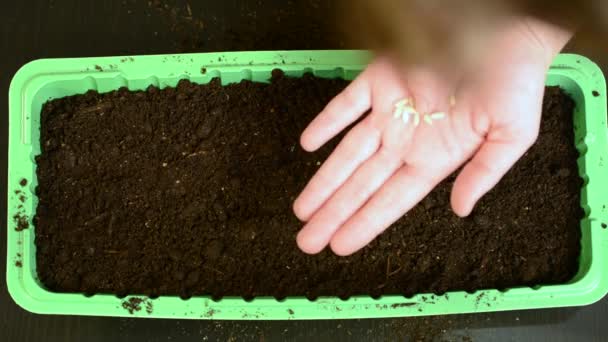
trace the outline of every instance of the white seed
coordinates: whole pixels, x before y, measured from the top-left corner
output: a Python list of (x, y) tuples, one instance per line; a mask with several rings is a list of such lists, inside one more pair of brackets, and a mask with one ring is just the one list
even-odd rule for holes
[(424, 120), (427, 124), (432, 125), (432, 120), (430, 116), (428, 115), (424, 115), (423, 120), (424, 118)]
[(394, 111), (393, 116), (396, 119), (398, 119), (402, 114), (404, 110), (402, 107), (396, 107)]
[(402, 119), (405, 125), (406, 124), (410, 121), (409, 120), (411, 113), (409, 112), (404, 112), (402, 116)]
[(396, 108), (403, 107), (409, 104), (410, 102), (411, 101), (407, 98), (406, 98), (399, 101), (394, 105)]
[(414, 115), (414, 125), (417, 126), (419, 125), (420, 121), (420, 117), (419, 113), (415, 112), (413, 113)]
[(403, 107), (403, 110), (407, 112), (417, 112), (417, 111), (414, 107), (410, 106), (407, 106)]
[(162, 165), (163, 167), (167, 167), (168, 164), (165, 162), (163, 162)]
[(446, 114), (443, 112), (438, 112), (430, 114), (430, 118), (434, 120), (439, 120), (445, 118)]

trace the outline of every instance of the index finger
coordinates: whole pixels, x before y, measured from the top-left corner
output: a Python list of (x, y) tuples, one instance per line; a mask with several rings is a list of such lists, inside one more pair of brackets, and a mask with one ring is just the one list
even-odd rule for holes
[(368, 69), (366, 69), (339, 94), (329, 102), (326, 106), (308, 126), (301, 135), (300, 141), (303, 148), (308, 151), (314, 151), (320, 147), (347, 127), (354, 122), (370, 108), (371, 104), (371, 88), (368, 73)]

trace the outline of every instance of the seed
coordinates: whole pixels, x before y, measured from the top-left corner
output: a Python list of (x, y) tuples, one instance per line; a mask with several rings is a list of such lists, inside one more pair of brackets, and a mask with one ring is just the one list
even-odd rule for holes
[(411, 101), (407, 98), (405, 98), (399, 101), (394, 105), (396, 108), (403, 107), (409, 104), (410, 102)]
[(426, 123), (430, 125), (432, 125), (432, 118), (428, 115), (424, 115), (424, 118), (423, 118)]
[(414, 115), (414, 124), (417, 126), (420, 120), (418, 111), (414, 107), (414, 100), (407, 98), (399, 101), (394, 105), (395, 109), (392, 116), (396, 119), (401, 118), (406, 125), (409, 121), (411, 115)]
[(409, 118), (411, 114), (410, 112), (404, 112), (402, 116), (402, 119), (405, 125), (406, 124), (409, 122)]
[(403, 111), (404, 111), (402, 107), (396, 107), (394, 111), (393, 117), (396, 119), (397, 119), (402, 115)]
[(410, 106), (407, 106), (403, 107), (403, 110), (407, 112), (417, 112), (417, 111), (414, 107)]
[(430, 114), (430, 118), (434, 120), (438, 120), (442, 119), (447, 115), (443, 112), (438, 112)]

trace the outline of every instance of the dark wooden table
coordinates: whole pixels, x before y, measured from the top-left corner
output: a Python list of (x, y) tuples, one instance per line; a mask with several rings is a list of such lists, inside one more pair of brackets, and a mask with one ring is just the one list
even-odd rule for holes
[[(5, 190), (7, 154), (7, 96), (10, 79), (19, 67), (30, 60), (48, 57), (104, 56), (206, 51), (269, 49), (310, 49), (339, 48), (346, 45), (330, 25), (332, 1), (231, 0), (217, 1), (152, 1), (138, 0), (94, 1), (62, 0), (51, 1), (31, 0), (27, 1), (3, 1), (0, 5), (0, 34), (1, 88), (0, 107), (5, 112), (1, 117), (0, 179)], [(331, 341), (350, 340), (374, 341), (413, 339), (518, 341), (605, 341), (608, 337), (608, 298), (588, 307), (425, 318), (322, 321), (290, 321), (252, 322), (138, 319), (34, 315), (19, 308), (9, 296), (3, 280), (0, 292), (0, 335), (4, 341), (137, 341), (218, 340), (241, 341), (310, 340), (314, 339)], [(0, 195), (1, 217), (5, 217), (6, 199)], [(5, 255), (6, 244), (2, 239), (0, 254)], [(594, 56), (602, 65), (605, 61), (601, 56)]]

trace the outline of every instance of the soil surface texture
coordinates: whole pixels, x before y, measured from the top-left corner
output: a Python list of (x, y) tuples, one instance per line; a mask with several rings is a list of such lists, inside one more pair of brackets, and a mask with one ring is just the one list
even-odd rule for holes
[(302, 225), (292, 213), (291, 203), (338, 142), (338, 138), (316, 153), (307, 153), (298, 146), (301, 131), (328, 102), (349, 83), (342, 80), (326, 80), (307, 75), (301, 78), (288, 78), (275, 71), (270, 85), (247, 81), (222, 87), (217, 79), (205, 86), (181, 81), (177, 87), (133, 92), (123, 89), (104, 94), (93, 92), (47, 102), (41, 113), (41, 154), (36, 158), (39, 202), (35, 219), (38, 277), (52, 291), (67, 292), (189, 296), (196, 295), (255, 297), (261, 295), (284, 296), (303, 295), (308, 297), (423, 293), (557, 283), (568, 281), (577, 271), (580, 248), (580, 189), (583, 183), (578, 174), (572, 122), (574, 102), (557, 87), (547, 87), (543, 105), (543, 119), (538, 141), (494, 189), (482, 199), (471, 216), (462, 220), (452, 213), (448, 199), (454, 176), (448, 178), (417, 206), (362, 251), (348, 257), (337, 257), (328, 250), (312, 257), (298, 250), (294, 237)]

